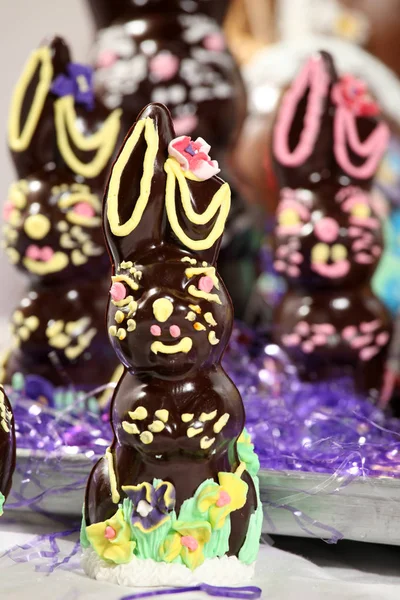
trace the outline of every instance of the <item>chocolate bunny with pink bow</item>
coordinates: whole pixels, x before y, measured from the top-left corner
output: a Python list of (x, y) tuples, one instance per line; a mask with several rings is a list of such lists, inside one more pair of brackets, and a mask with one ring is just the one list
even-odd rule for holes
[[(165, 486), (173, 486), (173, 499), (168, 510), (178, 512), (206, 480), (214, 487), (223, 471), (247, 491), (238, 501), (225, 490), (217, 503), (232, 518), (227, 554), (237, 556), (245, 542), (249, 524), (257, 506), (255, 483), (238, 455), (237, 441), (244, 428), (244, 408), (240, 394), (220, 364), (233, 325), (233, 310), (227, 291), (215, 268), (222, 234), (230, 205), (230, 187), (215, 175), (219, 172), (218, 163), (209, 158), (210, 147), (201, 137), (194, 141), (187, 136), (175, 137), (171, 116), (165, 106), (152, 103), (141, 113), (126, 139), (112, 170), (105, 196), (104, 224), (107, 241), (114, 265), (108, 310), (108, 329), (114, 349), (126, 369), (112, 399), (111, 418), (114, 435), (113, 443), (91, 474), (86, 491), (85, 518), (88, 532), (95, 534), (104, 523), (108, 523), (124, 500), (131, 497), (137, 526), (145, 531), (143, 504), (136, 507), (135, 499), (141, 489), (161, 480)], [(194, 533), (183, 537), (181, 543), (198, 550), (201, 543)], [(168, 561), (169, 551), (160, 547), (160, 560)], [(152, 505), (146, 509), (146, 519), (153, 516)], [(258, 544), (259, 530), (252, 541)], [(209, 522), (201, 526), (209, 531)], [(105, 528), (105, 537), (112, 530)], [(112, 519), (107, 527), (114, 527)]]
[(375, 397), (381, 389), (388, 344), (391, 336), (392, 326), (388, 312), (372, 291), (370, 283), (383, 251), (382, 227), (379, 200), (371, 191), (372, 182), (388, 141), (389, 129), (379, 118), (379, 107), (370, 95), (365, 83), (350, 75), (338, 77), (331, 57), (325, 51), (310, 57), (282, 99), (273, 131), (273, 159), (280, 186), (280, 200), (277, 210), (275, 269), (287, 279), (288, 289), (275, 314), (276, 339), (295, 361), (305, 378), (332, 376), (347, 373), (355, 375), (357, 388)]
[(11, 102), (8, 132), (8, 142), (19, 179), (11, 185), (4, 209), (4, 245), (9, 261), (30, 278), (28, 293), (13, 314), (12, 321), (13, 343), (4, 363), (3, 382), (10, 383), (15, 372), (19, 372), (26, 376), (40, 376), (59, 386), (73, 383), (77, 389), (89, 390), (108, 382), (117, 366), (103, 329), (105, 303), (98, 291), (108, 283), (108, 257), (103, 243), (100, 199), (120, 133), (120, 111), (110, 112), (93, 96), (91, 68), (71, 62), (69, 50), (62, 38), (56, 37), (32, 53), (17, 84)]
[(0, 386), (0, 517), (3, 513), (3, 506), (11, 487), (12, 477), (14, 471), (16, 458), (16, 448), (14, 424), (14, 419), (11, 406), (2, 386)]

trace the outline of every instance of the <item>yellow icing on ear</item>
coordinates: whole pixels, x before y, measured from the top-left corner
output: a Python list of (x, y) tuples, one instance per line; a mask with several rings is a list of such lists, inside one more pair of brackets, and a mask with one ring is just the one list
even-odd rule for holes
[[(214, 243), (222, 236), (226, 220), (230, 209), (231, 195), (229, 186), (226, 182), (216, 192), (206, 210), (202, 213), (197, 213), (193, 208), (191, 200), (190, 191), (184, 174), (178, 162), (174, 158), (169, 158), (165, 163), (164, 168), (167, 174), (166, 193), (166, 210), (169, 222), (173, 231), (179, 240), (187, 247), (193, 250), (203, 250), (211, 248)], [(215, 223), (207, 237), (202, 240), (194, 240), (187, 236), (183, 230), (179, 222), (176, 211), (176, 200), (175, 196), (176, 180), (178, 180), (178, 184), (181, 196), (182, 205), (186, 216), (189, 221), (196, 225), (204, 225), (209, 223), (215, 216), (218, 213)], [(197, 178), (189, 177), (188, 178), (197, 180)]]
[(110, 448), (107, 448), (105, 455), (108, 464), (109, 474), (109, 479), (111, 491), (112, 502), (117, 505), (120, 500), (120, 495), (117, 488), (117, 481), (115, 472), (114, 468), (114, 464), (113, 455)]
[[(42, 47), (33, 52), (27, 63), (14, 91), (11, 102), (11, 108), (8, 126), (8, 140), (10, 148), (16, 152), (21, 152), (27, 149), (31, 141), (34, 134), (43, 109), (53, 76), (53, 69), (50, 50), (48, 47)], [(21, 115), (25, 97), (28, 88), (37, 70), (40, 63), (39, 80), (35, 92), (23, 129), (21, 131)]]
[(159, 298), (153, 302), (152, 309), (153, 307), (153, 313), (157, 321), (163, 323), (167, 321), (171, 315), (173, 311), (173, 303), (169, 299), (165, 298)]
[(135, 291), (139, 288), (138, 284), (132, 279), (127, 275), (116, 275), (111, 277), (113, 283), (114, 282), (123, 282), (125, 283)]
[(211, 312), (208, 312), (204, 314), (204, 318), (207, 323), (211, 326), (216, 326), (217, 324)]
[[(113, 111), (104, 122), (101, 128), (92, 135), (88, 136), (82, 135), (77, 126), (78, 118), (75, 111), (74, 104), (74, 99), (72, 95), (68, 95), (58, 99), (54, 104), (56, 132), (57, 136), (57, 145), (66, 164), (77, 174), (87, 178), (93, 178), (99, 175), (106, 166), (114, 151), (116, 144), (120, 128), (120, 120), (122, 112), (120, 109)], [(94, 158), (87, 163), (82, 162), (76, 155), (71, 147), (69, 139), (71, 139), (78, 150), (91, 152), (97, 150)]]
[(221, 300), (217, 294), (208, 293), (198, 289), (195, 285), (190, 285), (188, 289), (189, 294), (195, 297), (200, 298), (206, 300), (210, 302), (215, 302), (218, 304), (222, 304)]
[(49, 262), (36, 261), (25, 256), (22, 261), (26, 269), (32, 273), (39, 275), (44, 275), (61, 271), (68, 265), (69, 261), (68, 257), (65, 253), (61, 252), (56, 252), (53, 256)]
[[(147, 205), (151, 189), (151, 185), (154, 172), (154, 166), (159, 145), (159, 138), (152, 119), (146, 118), (137, 122), (130, 137), (127, 140), (119, 156), (112, 169), (106, 201), (107, 203), (107, 216), (111, 230), (114, 235), (122, 237), (128, 235), (135, 230), (140, 222)], [(131, 155), (139, 140), (143, 130), (147, 146), (144, 158), (143, 167), (143, 174), (140, 183), (140, 194), (136, 201), (132, 199), (134, 207), (131, 217), (124, 224), (120, 224), (118, 210), (118, 200), (121, 177)]]
[(151, 343), (151, 349), (155, 354), (159, 353), (168, 354), (173, 354), (181, 352), (188, 353), (191, 349), (193, 344), (192, 339), (188, 337), (183, 337), (177, 344), (166, 346), (162, 342), (158, 341)]
[(216, 289), (219, 289), (219, 282), (216, 276), (216, 272), (215, 267), (210, 267), (206, 267), (192, 268), (186, 268), (185, 273), (186, 277), (190, 279), (192, 277), (198, 275), (203, 275), (208, 276), (211, 278)]

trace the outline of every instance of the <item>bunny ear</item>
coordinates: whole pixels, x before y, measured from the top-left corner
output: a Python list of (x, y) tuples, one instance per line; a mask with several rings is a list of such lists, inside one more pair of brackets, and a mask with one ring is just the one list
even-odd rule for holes
[(284, 94), (273, 131), (273, 155), (284, 184), (287, 185), (289, 175), (291, 187), (309, 186), (309, 176), (314, 173), (320, 173), (330, 167), (332, 151), (332, 125), (330, 91), (331, 85), (337, 79), (332, 59), (327, 52), (319, 52), (308, 60), (286, 93)]
[(349, 177), (359, 183), (365, 182), (372, 179), (378, 167), (380, 161), (388, 145), (390, 133), (386, 123), (380, 122), (378, 117), (380, 110), (378, 105), (369, 94), (364, 82), (350, 75), (344, 75), (335, 85), (332, 89), (332, 99), (335, 105), (334, 128), (334, 150), (335, 158), (340, 169)]
[(106, 238), (115, 262), (119, 263), (122, 259), (129, 260), (134, 254), (142, 255), (151, 248), (162, 244), (165, 239), (166, 227), (164, 204), (166, 178), (164, 167), (169, 145), (174, 133), (171, 118), (167, 107), (157, 104), (151, 104), (142, 111), (127, 136), (112, 169), (105, 196), (104, 219)]
[(15, 88), (11, 102), (8, 127), (8, 142), (18, 174), (21, 177), (33, 172), (54, 159), (54, 140), (55, 136), (53, 118), (53, 98), (50, 91), (53, 79), (63, 72), (70, 60), (68, 47), (61, 38), (55, 37), (48, 43), (41, 46), (32, 53)]

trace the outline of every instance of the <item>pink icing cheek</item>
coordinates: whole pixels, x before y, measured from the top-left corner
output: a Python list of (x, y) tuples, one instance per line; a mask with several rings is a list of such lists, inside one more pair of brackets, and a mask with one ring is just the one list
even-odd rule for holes
[(41, 255), (42, 260), (45, 262), (47, 262), (51, 260), (54, 254), (54, 250), (49, 246), (45, 246), (47, 247), (42, 248)]
[(8, 201), (4, 204), (3, 209), (3, 219), (6, 221), (8, 221), (14, 208), (13, 204), (9, 201)]
[(231, 502), (231, 498), (229, 494), (224, 490), (221, 490), (218, 500), (216, 502), (216, 506), (219, 508), (223, 507), (227, 505)]
[(111, 540), (115, 538), (116, 536), (116, 532), (114, 528), (110, 526), (107, 526), (105, 530), (104, 537), (109, 540)]
[(376, 343), (380, 346), (385, 346), (389, 340), (390, 335), (386, 332), (381, 332), (376, 338)]
[(157, 325), (153, 325), (150, 327), (150, 331), (153, 336), (160, 336), (161, 334), (161, 328)]
[(89, 204), (85, 202), (81, 202), (76, 204), (73, 209), (73, 212), (81, 216), (87, 217), (91, 217), (95, 216), (95, 211), (93, 207)]
[(180, 336), (181, 332), (180, 328), (176, 325), (172, 325), (169, 330), (170, 334), (173, 338), (176, 338)]
[(194, 537), (190, 536), (182, 536), (181, 540), (180, 541), (182, 546), (185, 546), (190, 552), (194, 552), (198, 547), (198, 543), (196, 539)]
[(203, 276), (205, 277), (201, 277), (198, 284), (198, 288), (202, 291), (209, 293), (213, 289), (214, 285), (212, 278), (208, 276)]
[(173, 120), (174, 127), (176, 135), (179, 136), (186, 134), (190, 134), (197, 127), (198, 123), (198, 117), (195, 115), (187, 115), (180, 117), (175, 117)]
[(335, 241), (337, 239), (339, 231), (339, 225), (335, 219), (328, 217), (324, 217), (315, 223), (314, 228), (314, 232), (317, 238), (322, 241), (328, 243)]
[(218, 33), (214, 33), (207, 36), (203, 39), (203, 44), (206, 49), (211, 51), (222, 52), (225, 48), (225, 41), (224, 36)]
[(99, 68), (106, 68), (110, 67), (117, 62), (118, 58), (118, 56), (114, 51), (110, 50), (105, 50), (101, 52), (97, 58), (96, 62), (96, 66)]
[(123, 300), (126, 296), (126, 290), (124, 285), (120, 282), (114, 282), (111, 287), (110, 290), (110, 294), (112, 299), (117, 302)]
[(166, 81), (172, 79), (177, 72), (179, 68), (179, 59), (174, 55), (167, 52), (162, 52), (157, 55), (151, 60), (149, 65), (150, 73), (156, 76), (159, 80)]

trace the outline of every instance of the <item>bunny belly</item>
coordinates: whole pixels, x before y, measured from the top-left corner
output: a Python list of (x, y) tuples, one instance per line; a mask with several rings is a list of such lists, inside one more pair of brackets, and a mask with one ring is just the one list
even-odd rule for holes
[(392, 331), (390, 316), (381, 302), (368, 287), (361, 290), (357, 289), (339, 293), (316, 291), (309, 295), (299, 290), (288, 290), (276, 312), (274, 321), (276, 330), (275, 339), (298, 366), (300, 374), (303, 378), (323, 378), (345, 373), (344, 367), (349, 365), (359, 382), (358, 387), (368, 390), (380, 388), (388, 345)]

